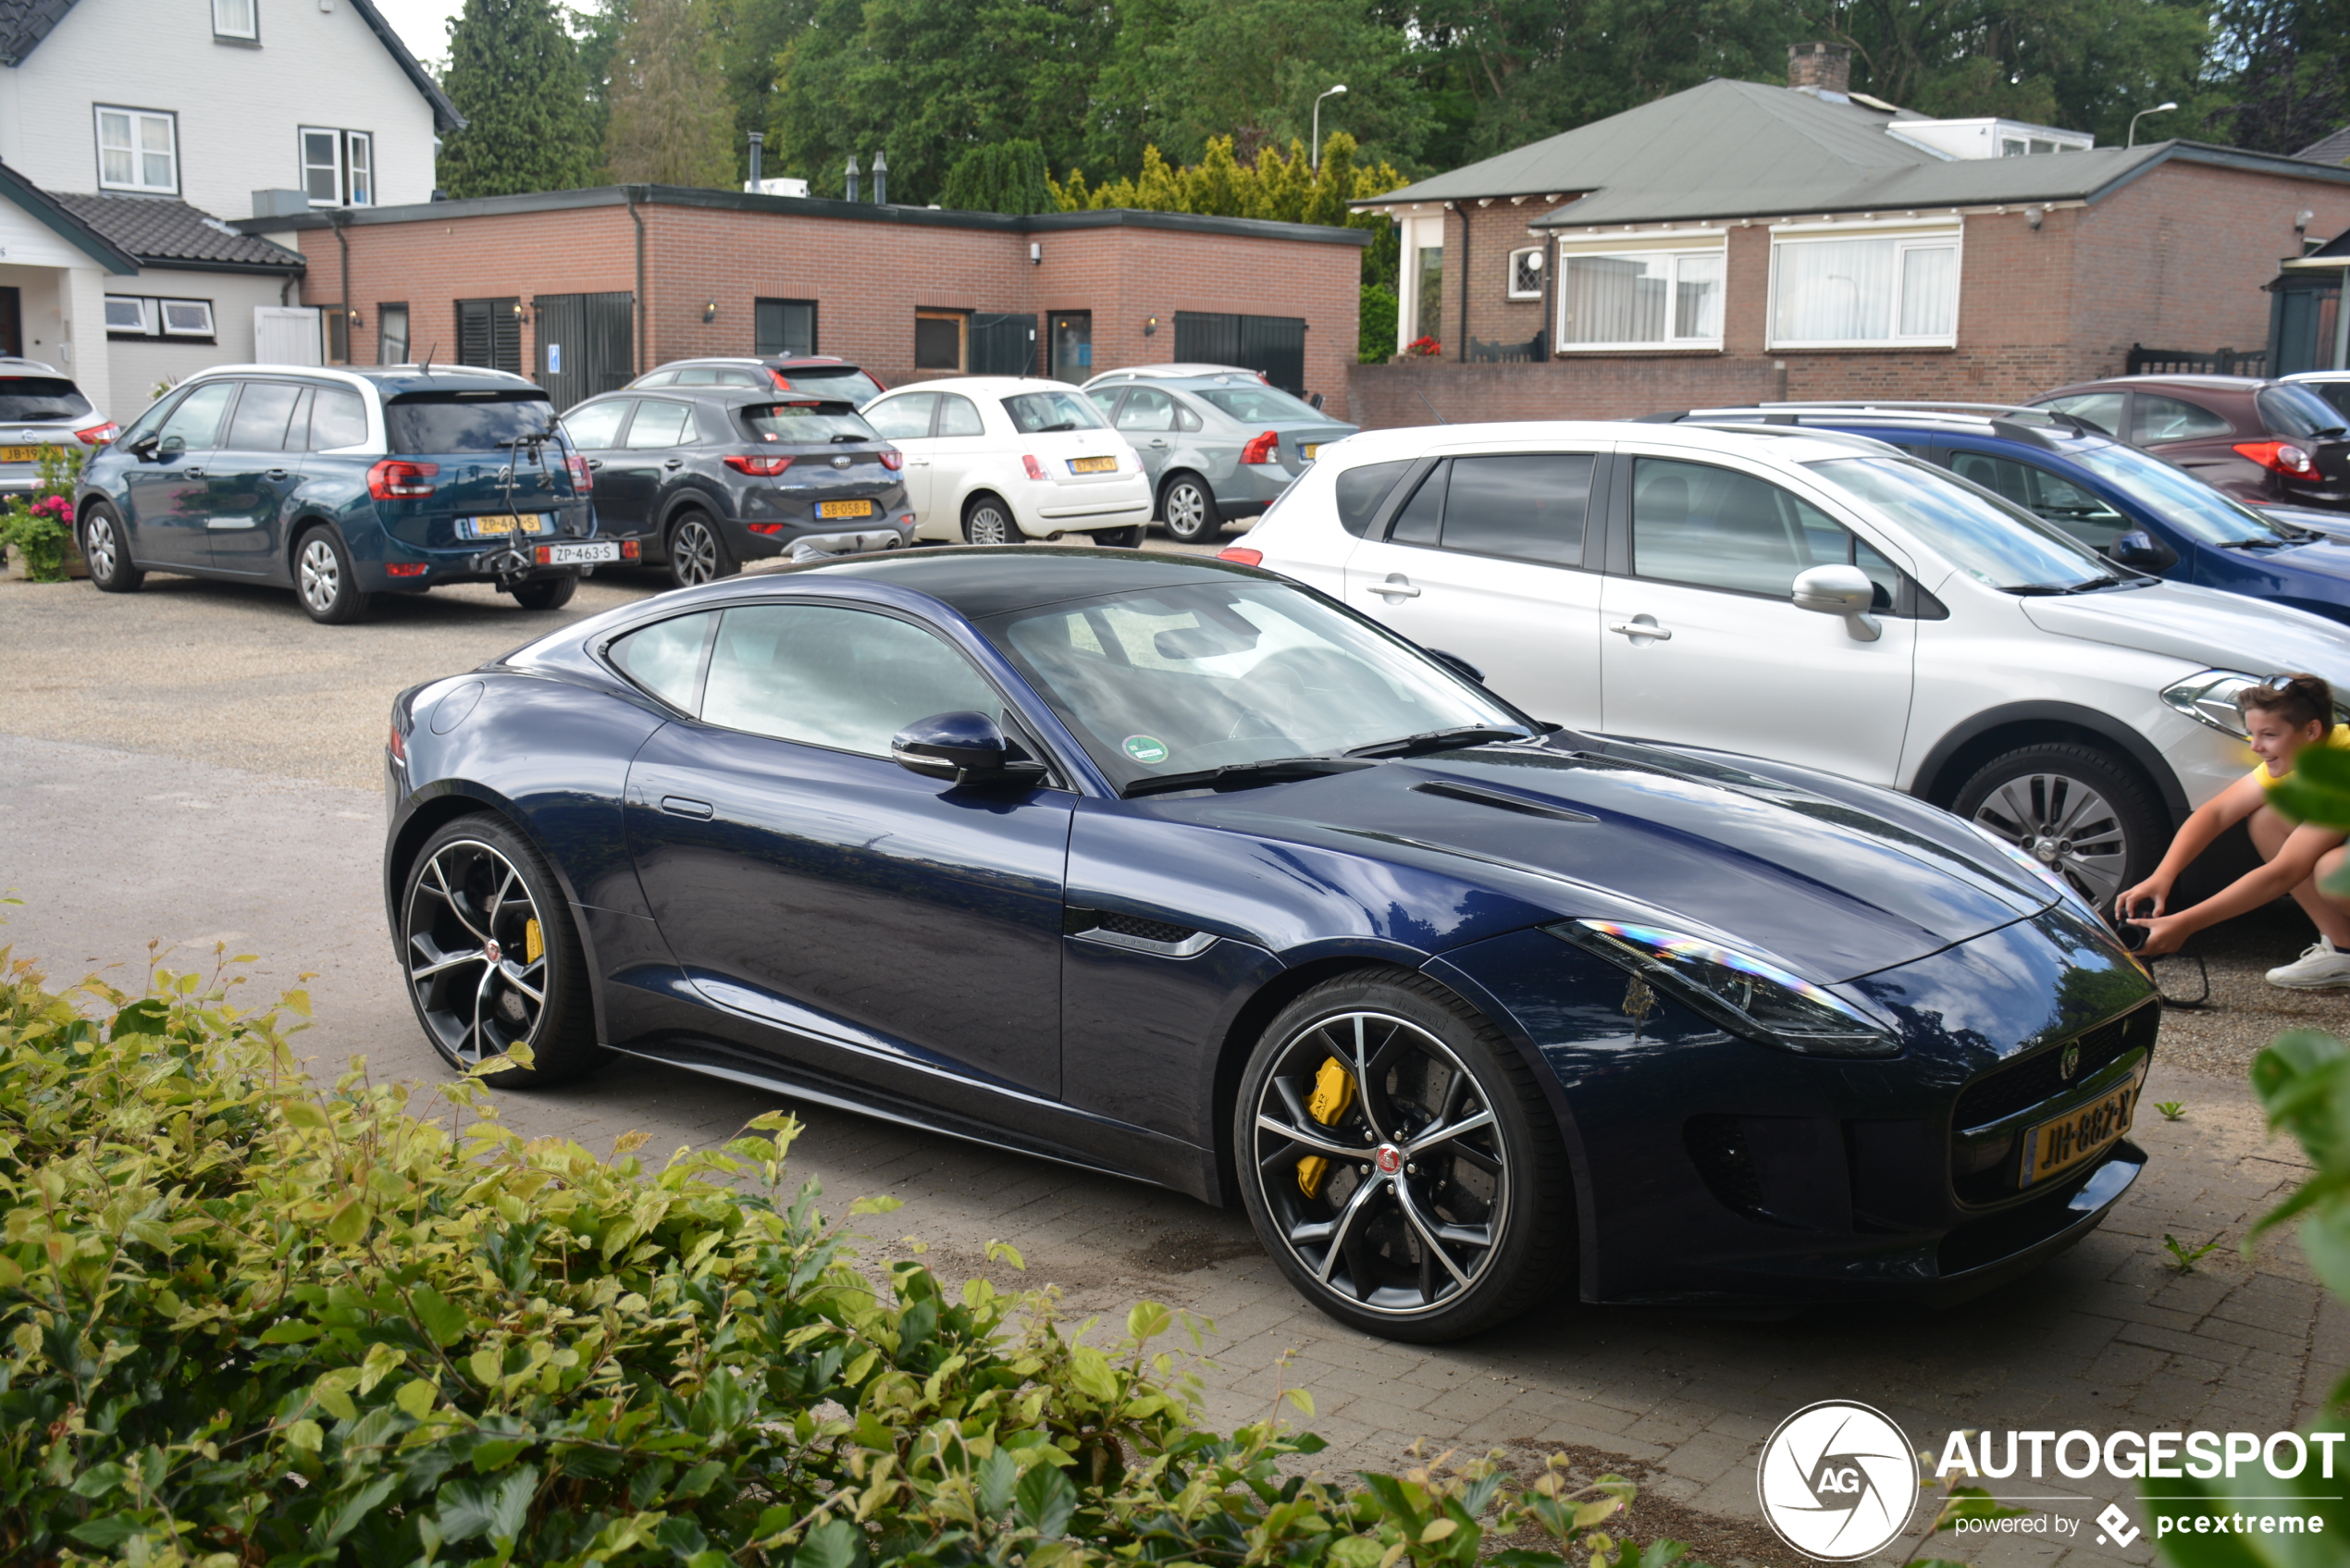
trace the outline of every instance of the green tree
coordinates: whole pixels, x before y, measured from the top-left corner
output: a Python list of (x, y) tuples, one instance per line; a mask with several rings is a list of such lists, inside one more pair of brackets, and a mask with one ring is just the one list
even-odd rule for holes
[(1022, 138), (969, 149), (958, 158), (946, 176), (941, 197), (942, 205), (954, 209), (1020, 215), (1055, 211), (1058, 205), (1041, 147), (1034, 141)]
[(766, 130), (772, 118), (778, 76), (778, 56), (813, 20), (816, 0), (711, 0), (711, 26), (718, 41), (721, 68), (732, 110), (732, 145), (747, 179), (748, 134)]
[(604, 0), (593, 10), (571, 12), (570, 19), (582, 70), (587, 80), (588, 144), (594, 151), (600, 169), (609, 129), (609, 85), (612, 65), (630, 21), (629, 0)]
[(450, 61), (442, 85), (469, 125), (446, 136), (438, 161), (439, 184), (454, 199), (583, 187), (596, 179), (596, 158), (588, 104), (588, 87), (575, 42), (549, 0), (465, 0), (464, 9), (450, 27)]
[(605, 147), (611, 177), (617, 181), (712, 187), (732, 187), (736, 162), (732, 146), (733, 105), (715, 87), (719, 78), (717, 43), (707, 24), (706, 0), (633, 0), (631, 22), (615, 53), (609, 84), (610, 117)]

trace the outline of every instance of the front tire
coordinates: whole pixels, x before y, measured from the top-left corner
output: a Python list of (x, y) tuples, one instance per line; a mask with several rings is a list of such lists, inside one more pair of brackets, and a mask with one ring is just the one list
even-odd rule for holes
[(315, 525), (300, 537), (295, 549), (294, 574), (298, 600), (313, 620), (325, 624), (347, 624), (360, 620), (370, 607), (371, 596), (360, 590), (347, 546), (330, 527)]
[(2134, 767), (2103, 750), (2078, 744), (2052, 743), (2022, 747), (1992, 759), (1966, 781), (1952, 802), (1953, 812), (1977, 822), (2064, 877), (2096, 909), (2108, 909), (2121, 890), (2136, 884), (2155, 870), (2169, 837), (2169, 819), (2158, 797)]
[(497, 817), (473, 814), (447, 823), (426, 842), (406, 874), (402, 899), (401, 956), (414, 1012), (438, 1055), (461, 1072), (525, 1043), (536, 1058), (532, 1068), (510, 1068), (485, 1079), (496, 1088), (537, 1087), (577, 1078), (600, 1065), (605, 1055), (597, 1044), (586, 960), (567, 904), (547, 863), (520, 833)]
[(705, 513), (697, 510), (685, 512), (673, 525), (667, 549), (669, 570), (674, 583), (680, 587), (693, 586), (733, 574), (738, 568), (713, 521)]
[(975, 545), (1002, 546), (1021, 542), (1021, 533), (1007, 504), (994, 495), (983, 495), (974, 499), (966, 509), (963, 523), (963, 535), (966, 542)]
[(1555, 1292), (1571, 1267), (1573, 1228), (1569, 1166), (1561, 1130), (1531, 1072), (1490, 1023), (1442, 985), (1408, 970), (1384, 969), (1340, 977), (1305, 992), (1268, 1025), (1246, 1068), (1235, 1110), (1234, 1148), (1243, 1199), (1262, 1241), (1298, 1290), (1326, 1315), (1369, 1334), (1418, 1343), (1455, 1340), (1512, 1317)]
[(132, 593), (142, 587), (145, 574), (130, 562), (126, 534), (118, 515), (108, 502), (94, 502), (81, 521), (80, 546), (92, 583), (102, 591), (111, 593)]
[(1181, 474), (1169, 483), (1161, 498), (1160, 516), (1169, 533), (1178, 542), (1194, 543), (1217, 537), (1223, 522), (1217, 502), (1205, 482), (1194, 475)]
[(565, 575), (527, 580), (516, 586), (511, 593), (519, 607), (526, 611), (540, 611), (558, 609), (570, 602), (576, 591), (578, 581), (576, 575)]

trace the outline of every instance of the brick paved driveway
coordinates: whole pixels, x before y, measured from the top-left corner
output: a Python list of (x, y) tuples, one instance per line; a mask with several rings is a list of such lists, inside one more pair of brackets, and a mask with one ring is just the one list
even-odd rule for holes
[[(1813, 1399), (1852, 1397), (1884, 1408), (1923, 1446), (1954, 1428), (2268, 1430), (2305, 1417), (2350, 1360), (2350, 1315), (2321, 1295), (2290, 1241), (2246, 1263), (2235, 1249), (2248, 1223), (2298, 1177), (2297, 1150), (2267, 1140), (2241, 1083), (2157, 1062), (2147, 1099), (2186, 1102), (2183, 1121), (2142, 1120), (2137, 1135), (2156, 1156), (2146, 1177), (2102, 1232), (2034, 1278), (1950, 1313), (1818, 1312), (1775, 1323), (1561, 1304), (1472, 1343), (1429, 1351), (1370, 1340), (1301, 1309), (1239, 1215), (1168, 1193), (807, 1106), (796, 1168), (821, 1180), (835, 1210), (866, 1191), (904, 1198), (875, 1249), (917, 1235), (945, 1273), (979, 1272), (989, 1239), (1009, 1240), (1081, 1316), (1149, 1296), (1215, 1319), (1210, 1413), (1226, 1424), (1265, 1414), (1284, 1383), (1312, 1389), (1331, 1469), (1395, 1463), (1409, 1444), (1572, 1448), (1586, 1461), (1629, 1466), (1643, 1482), (1642, 1526), (1699, 1535), (1718, 1564), (1794, 1561), (1755, 1525), (1754, 1455), (1777, 1421)], [(371, 784), (388, 698), (403, 684), (478, 661), (549, 624), (484, 593), (438, 595), (352, 630), (312, 627), (285, 597), (158, 578), (136, 599), (0, 583), (0, 891), (27, 900), (0, 935), (60, 976), (140, 957), (149, 939), (264, 954), (254, 990), (275, 990), (311, 969), (319, 1021), (305, 1043), (328, 1068), (364, 1052), (379, 1076), (439, 1076), (400, 994), (375, 887), (382, 805)], [(503, 1100), (514, 1127), (605, 1147), (622, 1131), (649, 1130), (658, 1147), (721, 1139), (775, 1101), (640, 1063), (562, 1091)], [(1945, 1544), (1939, 1550), (1982, 1563), (2150, 1560), (2150, 1541), (2109, 1552), (2085, 1522), (2077, 1536)], [(2083, 1500), (2037, 1504), (2065, 1521), (2087, 1521), (2119, 1487), (2051, 1478), (2032, 1494), (2078, 1493)], [(2164, 1267), (2164, 1233), (2224, 1244), (2184, 1277)], [(584, 612), (647, 589), (599, 580), (575, 604)], [(2268, 947), (2298, 945), (2280, 927)]]

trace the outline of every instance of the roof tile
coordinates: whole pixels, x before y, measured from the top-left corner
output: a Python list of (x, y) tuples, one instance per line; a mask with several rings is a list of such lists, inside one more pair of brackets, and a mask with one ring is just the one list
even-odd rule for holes
[(238, 232), (184, 202), (166, 198), (131, 195), (97, 195), (49, 192), (54, 201), (79, 220), (142, 262), (211, 264), (302, 270), (305, 261), (301, 253), (261, 238)]

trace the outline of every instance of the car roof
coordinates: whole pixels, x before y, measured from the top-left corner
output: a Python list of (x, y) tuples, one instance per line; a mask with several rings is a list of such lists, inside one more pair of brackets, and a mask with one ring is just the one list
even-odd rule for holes
[(2170, 375), (2147, 375), (2105, 377), (2067, 386), (2043, 395), (2043, 399), (2104, 388), (2125, 389), (2136, 387), (2168, 385), (2214, 390), (2254, 390), (2273, 384), (2273, 379), (2267, 377), (2183, 373)]
[(859, 365), (836, 356), (822, 355), (724, 356), (724, 355), (689, 357), (662, 363), (643, 373), (649, 375), (666, 370), (689, 367), (726, 365), (744, 365), (766, 368), (828, 368), (853, 371), (861, 370)]
[(2120, 445), (2114, 438), (2069, 414), (2043, 409), (2001, 404), (1858, 401), (1767, 403), (1648, 416), (1647, 422), (1701, 425), (1711, 427), (1756, 426), (1930, 432), (2019, 442), (2055, 451), (2059, 442)]
[(633, 385), (591, 395), (564, 411), (566, 414), (587, 404), (629, 398), (653, 398), (720, 402), (733, 407), (778, 403), (812, 403), (853, 412), (859, 404), (846, 398), (796, 395), (773, 387), (752, 387), (712, 385), (642, 387)]
[(1089, 388), (1107, 381), (1132, 379), (1182, 379), (1235, 376), (1261, 381), (1263, 377), (1258, 372), (1243, 367), (1200, 363), (1172, 363), (1127, 366), (1103, 372), (1090, 378), (1083, 386)]
[(1210, 582), (1238, 574), (1255, 579), (1262, 575), (1207, 557), (1181, 558), (1122, 550), (1041, 546), (946, 548), (866, 555), (755, 578), (771, 585), (777, 579), (806, 574), (861, 578), (930, 596), (972, 620), (1095, 595)]
[(967, 376), (910, 382), (888, 389), (885, 396), (912, 391), (950, 391), (1003, 396), (1023, 391), (1082, 390), (1078, 386), (1053, 378), (1031, 377)]
[(46, 363), (19, 356), (0, 356), (0, 374), (16, 373), (31, 373), (57, 377), (61, 373), (54, 366)]
[(1725, 425), (1584, 420), (1580, 421), (1520, 421), (1411, 426), (1356, 433), (1324, 446), (1317, 463), (1331, 462), (1337, 466), (1428, 455), (1469, 455), (1487, 449), (1536, 450), (1552, 443), (1615, 444), (1633, 440), (1684, 446), (1695, 451), (1732, 451), (1792, 463), (1866, 452), (1899, 455), (1889, 446), (1867, 437), (1787, 425)]
[(433, 365), (429, 369), (413, 364), (359, 367), (273, 364), (233, 364), (209, 366), (187, 378), (188, 383), (231, 376), (280, 375), (337, 381), (365, 389), (373, 388), (386, 400), (418, 391), (524, 390), (545, 395), (544, 390), (521, 375), (482, 367)]

